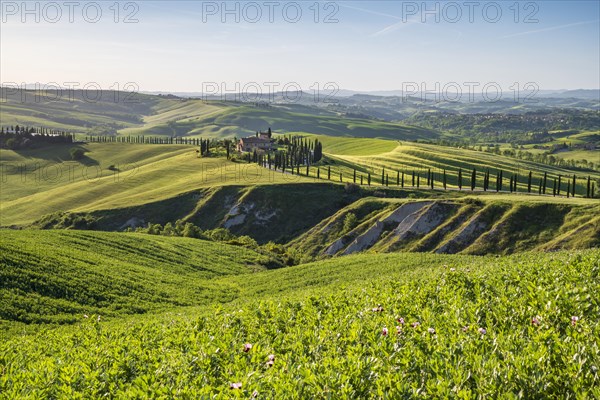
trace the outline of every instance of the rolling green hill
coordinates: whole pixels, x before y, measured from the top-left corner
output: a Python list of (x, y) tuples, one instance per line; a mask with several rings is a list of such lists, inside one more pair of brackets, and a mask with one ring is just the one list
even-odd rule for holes
[(0, 320), (28, 323), (70, 323), (80, 320), (82, 314), (99, 314), (110, 317), (144, 313), (178, 307), (228, 301), (235, 297), (235, 290), (230, 285), (213, 283), (215, 278), (233, 274), (247, 274), (278, 265), (273, 258), (247, 249), (195, 239), (163, 237), (139, 234), (68, 231), (12, 231), (2, 230), (0, 236)]
[[(372, 196), (399, 198), (414, 197), (424, 199), (453, 199), (467, 196), (489, 201), (552, 204), (590, 206), (597, 204), (597, 200), (580, 198), (585, 192), (585, 176), (579, 176), (576, 198), (565, 198), (568, 170), (481, 152), (430, 145), (375, 139), (358, 139), (317, 136), (323, 142), (327, 157), (320, 164), (311, 167), (307, 178), (303, 167), (300, 176), (278, 172), (243, 162), (226, 161), (222, 158), (197, 158), (195, 147), (182, 145), (147, 145), (112, 143), (94, 143), (77, 145), (86, 151), (83, 161), (71, 161), (68, 153), (71, 146), (62, 146), (14, 151), (0, 150), (0, 166), (2, 170), (2, 190), (0, 194), (0, 226), (35, 224), (42, 227), (58, 225), (64, 212), (76, 213), (93, 222), (87, 228), (106, 230), (121, 230), (149, 223), (191, 222), (203, 229), (224, 227), (239, 235), (250, 235), (261, 243), (272, 240), (283, 244), (299, 236), (360, 198)], [(495, 174), (495, 168), (502, 168), (505, 174), (505, 186), (499, 194), (493, 188), (485, 194), (480, 190), (485, 166), (491, 166), (491, 175)], [(552, 179), (559, 174), (563, 176), (561, 196), (537, 196), (537, 184), (543, 172), (549, 173), (548, 190), (551, 194)], [(506, 193), (509, 173), (519, 172), (519, 195)], [(347, 191), (342, 183), (353, 182), (353, 170), (357, 169), (357, 182), (363, 177), (364, 188), (355, 192)], [(470, 169), (476, 165), (478, 191), (469, 191)], [(533, 172), (533, 195), (526, 195), (526, 173), (531, 168)], [(427, 167), (435, 173), (435, 190), (430, 190), (426, 184)], [(458, 168), (463, 168), (463, 191), (456, 190)], [(420, 175), (420, 189), (411, 186), (412, 170)], [(381, 168), (387, 170), (389, 187), (381, 187)], [(441, 171), (447, 167), (447, 191), (442, 190)], [(400, 170), (405, 173), (405, 187), (396, 184)], [(372, 185), (367, 187), (367, 175), (372, 174)], [(326, 170), (331, 168), (331, 181), (327, 180)], [(599, 179), (598, 174), (590, 174), (594, 180)], [(320, 168), (320, 179), (315, 178)]]
[[(429, 169), (435, 174), (435, 186), (439, 188), (442, 184), (443, 173), (446, 169), (447, 187), (458, 188), (458, 171), (462, 168), (464, 188), (470, 185), (470, 174), (474, 167), (477, 171), (477, 187), (481, 189), (483, 182), (483, 174), (488, 168), (492, 177), (492, 188), (495, 183), (495, 176), (498, 171), (503, 170), (506, 187), (511, 174), (518, 174), (517, 191), (522, 192), (527, 191), (527, 174), (532, 171), (532, 185), (535, 190), (544, 173), (552, 179), (562, 175), (561, 190), (565, 194), (569, 178), (575, 174), (580, 177), (577, 186), (577, 193), (586, 193), (586, 180), (588, 176), (595, 180), (600, 180), (600, 174), (596, 171), (574, 171), (564, 168), (478, 151), (420, 143), (400, 142), (392, 149), (391, 145), (383, 147), (380, 142), (365, 142), (359, 147), (351, 151), (345, 150), (343, 140), (339, 141), (335, 138), (328, 138), (331, 147), (324, 146), (324, 151), (329, 159), (326, 163), (332, 167), (337, 177), (341, 171), (346, 180), (352, 178), (354, 169), (366, 179), (369, 172), (375, 181), (380, 184), (382, 169), (387, 170), (389, 181), (396, 185), (399, 172), (404, 172), (407, 186), (412, 186), (412, 171), (421, 177), (421, 185), (426, 186), (425, 178)], [(552, 181), (547, 186), (551, 189)]]
[(59, 211), (81, 211), (106, 210), (150, 203), (171, 198), (203, 188), (227, 185), (240, 185), (271, 184), (297, 182), (311, 182), (310, 179), (270, 172), (253, 164), (237, 163), (214, 158), (197, 158), (195, 147), (179, 145), (89, 144), (79, 146), (86, 151), (86, 157), (80, 161), (70, 161), (68, 155), (69, 146), (57, 146), (45, 149), (14, 151), (0, 150), (0, 162), (3, 174), (2, 190), (0, 194), (0, 226), (32, 222), (47, 214)]
[(162, 136), (202, 136), (206, 138), (242, 137), (270, 127), (276, 132), (283, 133), (299, 131), (336, 136), (379, 137), (407, 140), (438, 138), (439, 134), (434, 130), (397, 123), (365, 119), (347, 118), (340, 114), (322, 109), (295, 104), (275, 105), (264, 108), (238, 102), (208, 101), (161, 96), (106, 91), (98, 93), (99, 98), (95, 99), (96, 93), (88, 94), (81, 91), (61, 92), (14, 91), (0, 87), (2, 102), (0, 113), (0, 126), (39, 126), (83, 134), (108, 134)]
[[(248, 274), (234, 259), (226, 273), (218, 267), (197, 280), (199, 260), (168, 267), (169, 250), (192, 242), (174, 238), (158, 238), (151, 257), (167, 257), (163, 266), (152, 261), (135, 283), (140, 289), (124, 292), (122, 285), (135, 277), (130, 266), (111, 267), (115, 259), (122, 263), (128, 256), (120, 246), (135, 237), (125, 234), (66, 234), (52, 231), (40, 236), (45, 247), (65, 238), (69, 241), (109, 239), (117, 245), (100, 247), (97, 253), (56, 251), (77, 261), (78, 268), (55, 268), (48, 257), (41, 257), (30, 232), (20, 231), (10, 237), (22, 250), (10, 258), (21, 258), (16, 270), (42, 272), (54, 289), (57, 304), (77, 304), (68, 311), (81, 322), (69, 327), (45, 329), (36, 334), (15, 334), (0, 342), (0, 391), (9, 398), (62, 397), (189, 397), (244, 398), (249, 397), (278, 398), (284, 393), (294, 393), (303, 398), (317, 398), (438, 397), (492, 395), (501, 392), (514, 397), (598, 397), (599, 306), (594, 295), (600, 290), (598, 250), (544, 254), (527, 253), (503, 258), (447, 255), (399, 254), (367, 254), (344, 257), (290, 268)], [(143, 299), (169, 287), (171, 282), (193, 295), (186, 300), (184, 290), (163, 299), (192, 303), (208, 278), (214, 295), (203, 307), (174, 309), (168, 313), (128, 318), (84, 318), (84, 312), (107, 311), (74, 303), (68, 276), (83, 282), (100, 271), (110, 271), (110, 279), (91, 280), (100, 291), (87, 295), (119, 293), (123, 302), (144, 305)], [(228, 248), (200, 250), (199, 257), (228, 257)], [(41, 304), (34, 291), (22, 295), (34, 305)], [(14, 289), (1, 287), (0, 291), (11, 300)], [(32, 288), (41, 287), (35, 280), (21, 280)], [(52, 308), (44, 310), (47, 319), (57, 311)]]

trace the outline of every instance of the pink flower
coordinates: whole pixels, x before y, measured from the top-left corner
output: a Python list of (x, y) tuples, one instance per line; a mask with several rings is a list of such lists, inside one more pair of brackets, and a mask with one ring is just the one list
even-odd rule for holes
[(243, 351), (247, 353), (248, 352), (249, 352), (252, 347), (252, 344), (248, 343), (247, 343), (245, 345), (244, 343)]
[(465, 332), (467, 332), (469, 330), (469, 326), (467, 325), (466, 325), (462, 327), (462, 331)]
[(574, 326), (576, 325), (579, 319), (579, 317), (577, 316), (572, 316), (571, 319), (571, 325)]
[(231, 383), (230, 385), (230, 389), (234, 390), (241, 389), (242, 385), (241, 381), (236, 383)]
[(540, 324), (540, 317), (536, 316), (537, 317), (532, 318), (531, 323), (535, 326), (539, 326)]
[(411, 327), (416, 328), (419, 326), (420, 326), (420, 322), (416, 321), (412, 323), (411, 326)]
[(375, 312), (383, 312), (384, 310), (380, 303), (376, 308), (372, 308), (372, 311)]
[(481, 335), (485, 335), (487, 332), (487, 330), (485, 328), (481, 327), (478, 330), (478, 331)]
[(430, 327), (429, 329), (428, 327), (428, 331), (430, 334), (434, 334), (436, 333), (435, 329)]
[(401, 334), (402, 332), (402, 327), (400, 326), (396, 326), (397, 334)]
[(387, 336), (388, 334), (388, 330), (385, 326), (382, 330), (382, 334), (383, 336)]
[(405, 322), (404, 318), (401, 317), (397, 319), (398, 323), (402, 325), (406, 324), (405, 323)]
[(271, 354), (268, 356), (268, 360), (267, 363), (266, 363), (268, 367), (272, 367), (274, 365), (275, 355)]

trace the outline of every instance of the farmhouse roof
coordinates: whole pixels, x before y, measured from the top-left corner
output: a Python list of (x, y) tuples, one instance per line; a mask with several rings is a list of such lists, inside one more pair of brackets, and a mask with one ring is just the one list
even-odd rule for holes
[(242, 138), (241, 140), (246, 143), (257, 143), (266, 142), (270, 142), (270, 140), (266, 138), (256, 137), (245, 137), (247, 138)]

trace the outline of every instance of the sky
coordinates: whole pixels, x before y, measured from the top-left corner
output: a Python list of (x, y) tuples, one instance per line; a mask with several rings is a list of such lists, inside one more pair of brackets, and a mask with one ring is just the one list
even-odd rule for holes
[(334, 87), (360, 91), (400, 90), (416, 84), (428, 91), (457, 86), (464, 90), (479, 90), (494, 84), (503, 91), (524, 90), (532, 84), (539, 89), (600, 89), (600, 1), (443, 1), (439, 2), (405, 1), (264, 1), (246, 2), (180, 1), (94, 2), (27, 2), (2, 0), (0, 34), (0, 83), (35, 83), (77, 87), (96, 84), (104, 88), (134, 87), (142, 91), (186, 92), (250, 91), (257, 86), (263, 91), (295, 88), (327, 90)]

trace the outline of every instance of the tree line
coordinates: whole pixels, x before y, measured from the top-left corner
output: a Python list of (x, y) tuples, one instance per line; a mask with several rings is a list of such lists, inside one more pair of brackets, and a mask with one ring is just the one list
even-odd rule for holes
[(74, 143), (74, 135), (68, 132), (41, 127), (16, 126), (0, 127), (0, 147), (14, 150), (24, 148), (32, 147), (38, 144)]

